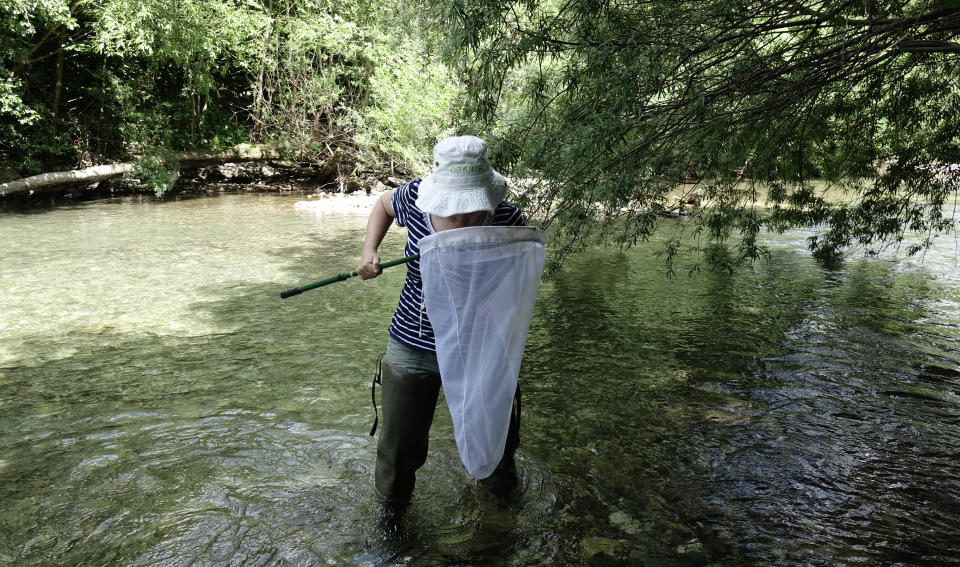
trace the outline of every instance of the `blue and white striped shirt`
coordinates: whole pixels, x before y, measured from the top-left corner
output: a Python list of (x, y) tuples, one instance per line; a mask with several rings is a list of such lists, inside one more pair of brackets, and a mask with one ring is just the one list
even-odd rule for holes
[[(435, 348), (434, 333), (424, 308), (422, 294), (422, 284), (419, 259), (406, 264), (407, 274), (397, 307), (389, 329), (390, 335), (403, 344), (415, 349), (433, 352)], [(392, 197), (392, 205), (396, 216), (395, 221), (398, 226), (407, 228), (408, 235), (404, 256), (419, 254), (419, 240), (433, 232), (428, 216), (415, 205), (418, 194), (420, 179), (416, 179), (394, 190)], [(492, 224), (496, 226), (523, 226), (525, 223), (519, 208), (502, 200), (494, 212)]]

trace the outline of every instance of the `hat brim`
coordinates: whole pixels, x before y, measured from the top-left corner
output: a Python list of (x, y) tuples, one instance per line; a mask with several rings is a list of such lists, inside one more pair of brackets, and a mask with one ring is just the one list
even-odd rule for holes
[(497, 172), (493, 171), (493, 181), (485, 186), (472, 187), (452, 186), (445, 185), (433, 175), (429, 175), (423, 178), (419, 186), (418, 197), (414, 203), (421, 211), (443, 217), (480, 211), (494, 211), (499, 204), (506, 196), (506, 182), (503, 176)]

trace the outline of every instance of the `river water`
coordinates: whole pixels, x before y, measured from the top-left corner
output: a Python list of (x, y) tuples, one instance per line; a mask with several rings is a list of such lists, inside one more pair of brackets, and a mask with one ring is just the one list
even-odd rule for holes
[[(415, 502), (399, 524), (383, 525), (372, 487), (375, 443), (369, 384), (404, 274), (401, 266), (368, 283), (354, 279), (281, 301), (279, 291), (353, 268), (358, 256), (368, 199), (304, 205), (294, 196), (238, 195), (178, 200), (117, 199), (0, 215), (0, 565), (960, 565), (960, 270), (954, 237), (944, 237), (922, 260), (854, 259), (832, 272), (817, 266), (803, 250), (803, 232), (768, 237), (772, 257), (741, 273), (664, 277), (656, 241), (625, 253), (597, 249), (573, 259), (541, 289), (520, 379), (524, 394), (519, 491), (506, 500), (495, 498), (468, 477), (459, 461), (445, 405), (438, 406), (429, 459), (419, 476)], [(393, 229), (381, 249), (383, 259), (402, 256), (403, 230)]]

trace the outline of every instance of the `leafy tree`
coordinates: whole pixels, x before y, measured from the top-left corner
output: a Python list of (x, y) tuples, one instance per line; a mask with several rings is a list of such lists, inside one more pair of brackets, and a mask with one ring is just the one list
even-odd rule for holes
[[(0, 139), (4, 145), (23, 148), (29, 154), (59, 153), (63, 142), (52, 122), (60, 111), (62, 95), (62, 74), (64, 53), (72, 46), (61, 36), (70, 36), (77, 26), (69, 3), (64, 0), (11, 0), (0, 5)], [(28, 66), (44, 64), (49, 68), (51, 60), (54, 64), (45, 104), (40, 103), (28, 92), (32, 86), (24, 77), (24, 71)], [(41, 163), (31, 156), (26, 162), (27, 169), (38, 169)]]
[[(470, 111), (479, 128), (494, 128), (498, 162), (520, 179), (533, 179), (529, 206), (544, 225), (555, 227), (557, 260), (600, 236), (628, 245), (652, 235), (672, 197), (700, 190), (708, 206), (699, 209), (691, 229), (714, 244), (736, 243), (735, 251), (706, 246), (707, 258), (728, 268), (764, 254), (757, 238), (761, 230), (813, 225), (821, 227), (809, 243), (816, 257), (830, 262), (852, 247), (878, 248), (920, 235), (904, 252), (916, 253), (955, 223), (946, 208), (960, 186), (960, 6), (956, 1), (752, 0), (437, 0), (430, 3), (433, 17), (452, 25), (448, 54), (468, 79)], [(681, 242), (676, 238), (666, 252), (670, 258)]]
[[(448, 111), (458, 87), (443, 67), (428, 60), (423, 34), (410, 33), (410, 20), (400, 3), (314, 0), (12, 0), (0, 6), (0, 165), (13, 165), (20, 175), (142, 156), (141, 172), (160, 171), (173, 151), (221, 147), (251, 140), (286, 148), (287, 154), (304, 160), (327, 157), (334, 148), (343, 149), (345, 174), (381, 174), (394, 166), (407, 171), (446, 125)], [(168, 187), (170, 179), (162, 178), (157, 186)]]
[(380, 62), (371, 78), (370, 92), (373, 103), (363, 117), (364, 125), (356, 138), (360, 147), (386, 155), (390, 160), (389, 170), (392, 175), (395, 170), (416, 170), (422, 167), (425, 156), (429, 157), (429, 150), (436, 141), (449, 133), (449, 125), (457, 120), (454, 108), (458, 108), (460, 91), (459, 85), (452, 79), (447, 68), (436, 59), (427, 57), (428, 49), (420, 35), (411, 35), (404, 38), (398, 48), (383, 49), (379, 58)]

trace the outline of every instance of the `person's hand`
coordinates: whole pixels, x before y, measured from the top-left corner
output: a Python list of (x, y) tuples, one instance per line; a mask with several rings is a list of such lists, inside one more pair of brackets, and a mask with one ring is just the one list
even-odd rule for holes
[(380, 256), (375, 252), (364, 252), (362, 259), (356, 269), (358, 276), (363, 280), (374, 278), (378, 276), (382, 273), (382, 269), (380, 265)]

